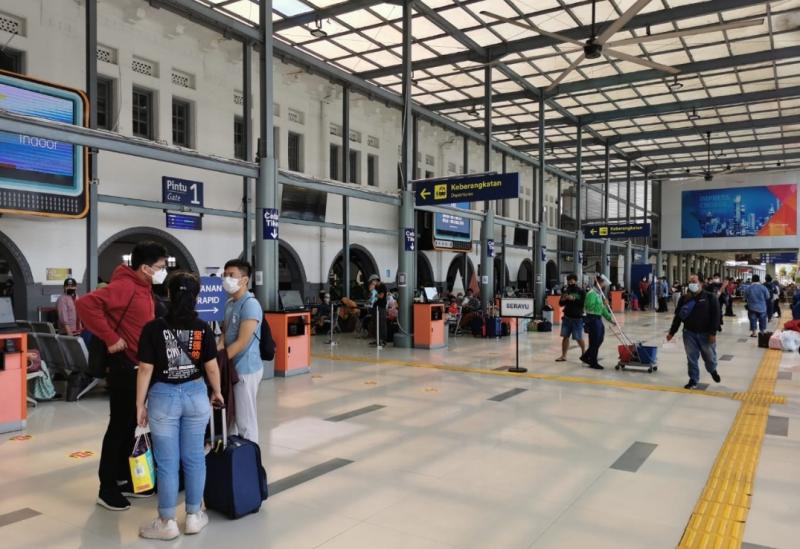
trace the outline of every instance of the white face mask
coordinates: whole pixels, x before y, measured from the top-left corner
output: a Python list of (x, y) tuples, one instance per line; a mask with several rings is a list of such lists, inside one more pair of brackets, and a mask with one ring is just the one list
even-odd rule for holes
[(226, 293), (230, 294), (234, 294), (239, 291), (240, 287), (241, 287), (239, 279), (231, 277), (223, 277), (223, 288)]
[(692, 293), (697, 293), (700, 289), (700, 284), (698, 283), (690, 283), (688, 286), (689, 291)]
[(162, 268), (161, 270), (155, 271), (152, 277), (152, 284), (157, 285), (161, 285), (166, 279), (168, 274), (166, 268)]
[(718, 278), (714, 278), (714, 283), (719, 283), (720, 281), (720, 279)]

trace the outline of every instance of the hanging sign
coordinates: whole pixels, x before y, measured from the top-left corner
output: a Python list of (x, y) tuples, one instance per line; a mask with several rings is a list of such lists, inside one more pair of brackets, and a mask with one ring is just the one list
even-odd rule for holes
[(487, 243), (487, 254), (489, 258), (493, 258), (495, 253), (495, 244), (494, 240), (488, 240)]
[(279, 235), (279, 213), (277, 208), (264, 208), (262, 213), (263, 217), (263, 240), (277, 240)]
[(634, 223), (632, 224), (608, 225), (587, 225), (583, 227), (584, 235), (587, 238), (601, 238), (626, 239), (636, 237), (647, 237), (651, 235), (651, 227), (650, 223)]
[(473, 176), (421, 180), (414, 182), (416, 205), (434, 205), (451, 204), (457, 202), (470, 202), (516, 198), (519, 194), (519, 173), (509, 173), (507, 174), (485, 174)]
[(410, 252), (414, 252), (416, 248), (416, 234), (415, 229), (411, 228), (405, 228), (404, 231), (405, 245), (404, 250)]

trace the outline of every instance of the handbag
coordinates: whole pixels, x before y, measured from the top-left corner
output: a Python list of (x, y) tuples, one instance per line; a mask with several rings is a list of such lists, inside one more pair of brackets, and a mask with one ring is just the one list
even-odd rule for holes
[(155, 469), (152, 451), (147, 434), (140, 434), (136, 437), (132, 454), (129, 458), (129, 463), (134, 493), (140, 493), (155, 489)]
[[(87, 373), (95, 378), (102, 379), (107, 377), (109, 357), (108, 349), (104, 341), (93, 334), (88, 345), (88, 364)], [(135, 290), (123, 313), (120, 317), (114, 330), (115, 332), (118, 330), (122, 320), (126, 315), (135, 296)]]

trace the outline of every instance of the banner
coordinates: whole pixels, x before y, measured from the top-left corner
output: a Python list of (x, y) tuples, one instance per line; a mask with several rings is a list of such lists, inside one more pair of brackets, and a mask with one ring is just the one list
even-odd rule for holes
[(797, 235), (797, 186), (793, 184), (774, 185), (686, 191), (682, 192), (681, 238), (756, 237), (777, 237)]

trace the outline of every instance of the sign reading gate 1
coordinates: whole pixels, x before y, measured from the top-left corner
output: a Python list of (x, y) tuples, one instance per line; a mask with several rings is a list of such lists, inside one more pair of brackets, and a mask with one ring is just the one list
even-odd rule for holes
[(460, 202), (471, 202), (517, 198), (519, 194), (519, 173), (508, 173), (506, 174), (486, 174), (436, 179), (421, 180), (414, 182), (416, 205), (447, 205)]
[(221, 277), (201, 277), (201, 289), (197, 299), (195, 309), (202, 320), (208, 322), (221, 322), (224, 318), (225, 304), (227, 300), (227, 295), (223, 289)]

